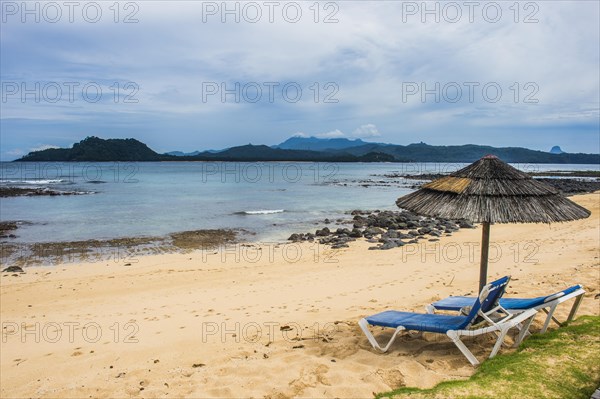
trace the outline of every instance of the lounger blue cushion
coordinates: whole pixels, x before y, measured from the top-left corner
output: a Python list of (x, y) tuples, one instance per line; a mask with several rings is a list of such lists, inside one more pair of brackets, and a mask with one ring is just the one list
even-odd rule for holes
[[(581, 288), (581, 285), (576, 285), (559, 292), (546, 296), (531, 298), (501, 298), (499, 301), (500, 305), (506, 309), (513, 310), (520, 310), (533, 308), (543, 304), (550, 300), (552, 300), (571, 293)], [(456, 296), (452, 296), (436, 302), (432, 304), (437, 310), (444, 310), (455, 311), (467, 306), (473, 306), (476, 299), (475, 297)]]
[(408, 330), (412, 330), (432, 332), (445, 333), (449, 330), (459, 330), (467, 327), (471, 318), (464, 316), (455, 316), (435, 314), (423, 314), (389, 310), (365, 318), (367, 322), (372, 325), (395, 328), (403, 326)]
[(451, 296), (444, 299), (432, 303), (432, 306), (439, 310), (454, 311), (460, 310), (461, 308), (473, 306), (475, 302), (476, 298), (475, 297), (457, 296)]

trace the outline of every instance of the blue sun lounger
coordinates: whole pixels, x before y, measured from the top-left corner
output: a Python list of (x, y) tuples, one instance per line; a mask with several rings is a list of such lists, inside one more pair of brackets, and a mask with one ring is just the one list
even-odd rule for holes
[[(521, 325), (525, 327), (518, 336), (516, 340), (517, 346), (522, 340), (537, 311), (530, 309), (520, 313), (505, 313), (497, 302), (503, 294), (511, 277), (507, 276), (484, 286), (479, 296), (475, 301), (468, 315), (459, 315), (425, 314), (390, 310), (360, 319), (359, 325), (373, 347), (383, 352), (387, 351), (401, 331), (408, 330), (446, 334), (474, 367), (480, 363), (477, 359), (461, 340), (460, 336), (474, 336), (494, 332), (499, 336), (489, 358), (495, 356), (503, 342), (506, 335), (511, 328)], [(395, 328), (395, 331), (386, 345), (381, 347), (369, 329), (368, 325)], [(478, 326), (473, 326), (476, 322)]]
[[(566, 322), (570, 322), (574, 317), (579, 307), (581, 301), (585, 292), (581, 285), (576, 285), (550, 295), (532, 298), (499, 298), (499, 304), (507, 313), (520, 312), (527, 309), (543, 310), (547, 315), (543, 328), (540, 333), (545, 333), (551, 320), (562, 326), (563, 324), (554, 317), (554, 313), (558, 305), (570, 299), (575, 298), (575, 299)], [(473, 306), (477, 298), (473, 297), (457, 296), (451, 296), (426, 306), (427, 313), (433, 314), (437, 310), (468, 312), (469, 308)]]

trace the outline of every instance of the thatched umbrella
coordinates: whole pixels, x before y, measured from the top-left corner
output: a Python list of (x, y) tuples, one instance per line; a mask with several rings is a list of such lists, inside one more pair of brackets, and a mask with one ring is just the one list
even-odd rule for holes
[(505, 163), (493, 155), (489, 155), (458, 171), (424, 185), (421, 189), (400, 198), (396, 202), (398, 207), (426, 216), (453, 219), (466, 219), (483, 224), (479, 290), (486, 284), (488, 259), (490, 223), (543, 223), (560, 222), (586, 218), (590, 215), (589, 211), (561, 195), (558, 190), (537, 180)]

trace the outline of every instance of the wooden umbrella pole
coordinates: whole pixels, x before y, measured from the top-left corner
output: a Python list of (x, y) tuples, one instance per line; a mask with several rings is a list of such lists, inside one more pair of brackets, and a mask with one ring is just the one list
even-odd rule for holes
[(479, 289), (480, 293), (482, 289), (486, 284), (487, 280), (488, 258), (489, 251), (490, 229), (490, 222), (483, 222), (482, 225), (483, 228), (482, 233), (482, 244), (481, 253), (480, 268)]

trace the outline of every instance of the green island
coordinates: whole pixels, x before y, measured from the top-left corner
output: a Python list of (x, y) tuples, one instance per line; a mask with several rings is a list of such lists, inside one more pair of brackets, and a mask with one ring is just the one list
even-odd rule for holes
[[(600, 154), (566, 153), (557, 154), (518, 147), (507, 147), (501, 148), (479, 145), (434, 146), (423, 143), (400, 145), (380, 143), (368, 143), (357, 140), (302, 138), (294, 137), (274, 146), (248, 144), (217, 151), (206, 151), (187, 154), (179, 152), (160, 154), (151, 149), (145, 144), (133, 138), (123, 139), (104, 139), (92, 136), (74, 144), (71, 148), (52, 148), (31, 152), (15, 161), (37, 162), (41, 161), (78, 162), (142, 161), (146, 162), (169, 161), (240, 161), (244, 162), (263, 161), (347, 162), (454, 162), (469, 163), (489, 154), (494, 154), (506, 162), (513, 163), (591, 164), (600, 164)], [(184, 155), (172, 155), (176, 153)]]

